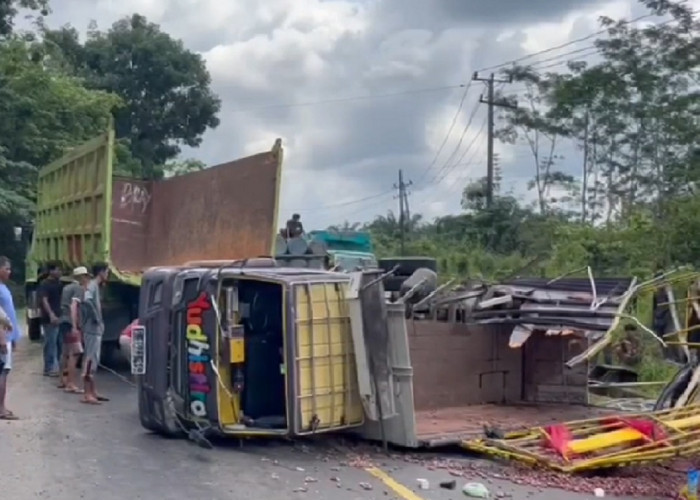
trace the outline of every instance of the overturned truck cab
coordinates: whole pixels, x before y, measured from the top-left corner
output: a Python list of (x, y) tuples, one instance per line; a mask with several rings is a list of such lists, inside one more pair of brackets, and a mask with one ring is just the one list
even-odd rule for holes
[(314, 270), (279, 268), (270, 258), (232, 263), (193, 263), (182, 266), (152, 268), (143, 275), (139, 308), (139, 332), (132, 336), (132, 370), (137, 374), (140, 421), (146, 429), (166, 435), (180, 435), (194, 428), (218, 435), (241, 436), (294, 436), (353, 428), (363, 425), (364, 411), (358, 388), (350, 316), (345, 295), (350, 279), (347, 275)]

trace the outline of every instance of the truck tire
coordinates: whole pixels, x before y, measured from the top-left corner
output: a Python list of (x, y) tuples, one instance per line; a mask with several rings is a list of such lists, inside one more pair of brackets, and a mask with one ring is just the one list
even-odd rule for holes
[(438, 285), (438, 277), (435, 271), (425, 268), (419, 268), (412, 275), (403, 282), (400, 292), (402, 296), (410, 291), (414, 287), (418, 285), (422, 282), (415, 294), (407, 301), (410, 303), (416, 303), (425, 298), (433, 292), (435, 291)]
[(120, 347), (118, 341), (106, 341), (102, 343), (101, 349), (100, 362), (105, 365), (111, 367), (116, 365), (120, 362), (121, 354)]
[(407, 277), (412, 275), (417, 270), (421, 268), (426, 268), (437, 273), (437, 263), (436, 259), (428, 257), (393, 257), (389, 258), (379, 259), (377, 266), (385, 272), (388, 272), (396, 266), (398, 267), (394, 274), (396, 276), (402, 276)]
[(389, 276), (383, 280), (384, 288), (386, 292), (400, 292), (402, 285), (407, 278), (403, 276), (397, 276), (391, 275), (393, 276)]
[(692, 377), (695, 368), (692, 364), (688, 364), (679, 369), (664, 388), (655, 403), (653, 411), (658, 411), (672, 408), (675, 403), (685, 390)]
[(139, 384), (138, 391), (139, 395), (138, 399), (138, 403), (139, 419), (142, 427), (149, 431), (156, 433), (160, 433), (161, 429), (150, 417), (148, 410), (148, 404), (147, 400), (148, 396)]
[(41, 323), (39, 318), (34, 318), (32, 319), (28, 319), (27, 322), (28, 336), (31, 341), (36, 342), (40, 341), (42, 337), (41, 327)]

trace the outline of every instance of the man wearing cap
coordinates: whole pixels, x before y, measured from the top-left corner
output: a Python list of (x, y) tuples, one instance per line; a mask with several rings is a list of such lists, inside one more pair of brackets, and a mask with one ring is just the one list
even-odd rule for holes
[(90, 280), (90, 275), (86, 267), (81, 266), (74, 269), (72, 274), (73, 282), (63, 287), (61, 298), (61, 312), (59, 330), (63, 344), (61, 363), (61, 380), (58, 386), (71, 393), (82, 393), (77, 384), (77, 361), (83, 352), (82, 337), (80, 329), (79, 306), (83, 299), (85, 288)]

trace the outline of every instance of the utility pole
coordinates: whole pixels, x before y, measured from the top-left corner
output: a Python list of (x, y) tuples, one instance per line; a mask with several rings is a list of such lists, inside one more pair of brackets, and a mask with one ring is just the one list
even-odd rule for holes
[(494, 135), (494, 111), (495, 107), (515, 108), (518, 107), (504, 100), (495, 101), (494, 90), (495, 83), (512, 83), (512, 76), (505, 80), (500, 80), (495, 78), (495, 74), (491, 73), (488, 78), (480, 78), (477, 71), (473, 76), (473, 80), (485, 82), (487, 86), (487, 100), (480, 96), (480, 102), (488, 105), (487, 142), (487, 185), (486, 202), (488, 209), (492, 206), (494, 190), (494, 153), (493, 149)]
[(398, 173), (398, 184), (393, 185), (395, 189), (398, 189), (399, 207), (399, 218), (400, 240), (400, 255), (404, 257), (405, 249), (405, 238), (407, 230), (407, 226), (410, 219), (410, 214), (408, 200), (408, 193), (407, 188), (412, 185), (412, 181), (404, 182), (402, 169), (400, 169)]

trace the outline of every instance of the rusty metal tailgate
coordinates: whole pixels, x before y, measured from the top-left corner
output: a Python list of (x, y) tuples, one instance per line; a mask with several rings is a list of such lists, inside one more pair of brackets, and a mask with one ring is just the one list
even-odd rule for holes
[(278, 147), (270, 151), (222, 164), (200, 171), (155, 182), (147, 182), (128, 179), (115, 179), (112, 204), (113, 223), (111, 250), (113, 263), (116, 268), (127, 273), (139, 273), (151, 266), (176, 265), (195, 260), (234, 260), (271, 254), (277, 218), (282, 149)]

